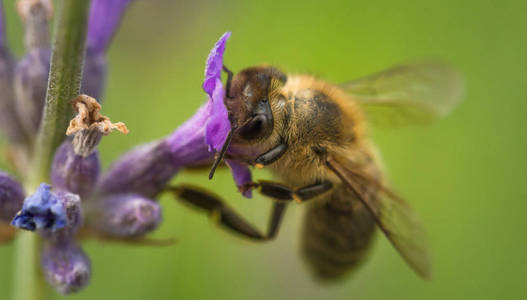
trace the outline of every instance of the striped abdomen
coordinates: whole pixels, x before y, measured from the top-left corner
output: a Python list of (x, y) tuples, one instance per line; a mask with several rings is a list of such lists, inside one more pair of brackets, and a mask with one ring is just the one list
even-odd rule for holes
[(364, 206), (356, 199), (350, 191), (343, 187), (338, 187), (327, 198), (314, 201), (307, 209), (304, 219), (302, 238), (302, 251), (305, 258), (317, 277), (324, 279), (336, 279), (346, 274), (362, 261), (371, 243), (375, 227), (374, 220)]

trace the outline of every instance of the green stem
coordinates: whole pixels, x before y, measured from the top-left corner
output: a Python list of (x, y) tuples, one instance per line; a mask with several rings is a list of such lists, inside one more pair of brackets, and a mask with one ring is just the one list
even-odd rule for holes
[(15, 262), (14, 290), (13, 299), (47, 299), (49, 295), (49, 289), (46, 284), (42, 279), (39, 261), (39, 252), (41, 240), (39, 236), (35, 233), (22, 231), (17, 236), (15, 243), (15, 248), (16, 250), (14, 264)]
[(38, 183), (48, 177), (49, 169), (54, 151), (64, 138), (68, 123), (72, 116), (71, 100), (79, 94), (80, 88), (85, 47), (86, 27), (90, 0), (61, 0), (58, 19), (56, 23), (49, 78), (43, 117), (35, 146), (35, 157), (31, 174), (31, 183)]
[[(71, 100), (79, 94), (80, 88), (85, 49), (85, 42), (90, 0), (61, 0), (59, 4), (58, 17), (54, 31), (54, 36), (49, 77), (43, 117), (36, 141), (32, 168), (29, 175), (29, 179), (25, 184), (28, 194), (33, 193), (36, 187), (42, 182), (47, 182), (49, 178), (49, 171), (53, 155), (58, 145), (63, 141), (68, 123), (72, 116)], [(13, 294), (15, 300), (40, 300), (48, 298), (47, 289), (40, 269), (39, 256), (41, 240), (37, 234), (29, 232), (20, 232), (17, 238), (15, 248), (16, 257), (15, 262), (15, 282)]]

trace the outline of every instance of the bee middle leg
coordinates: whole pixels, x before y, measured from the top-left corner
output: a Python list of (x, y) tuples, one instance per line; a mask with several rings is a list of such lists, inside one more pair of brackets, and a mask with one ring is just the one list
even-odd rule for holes
[(264, 234), (257, 228), (246, 220), (230, 207), (218, 196), (200, 187), (189, 185), (179, 185), (166, 189), (177, 195), (179, 199), (185, 203), (206, 211), (210, 213), (211, 217), (222, 226), (231, 230), (241, 235), (256, 241), (265, 241), (273, 239), (276, 235), (279, 228), (288, 203), (282, 202), (274, 202), (268, 225), (267, 232)]
[(249, 183), (242, 187), (242, 191), (255, 188), (259, 190), (260, 193), (268, 197), (283, 201), (289, 201), (293, 200), (299, 203), (309, 200), (324, 193), (333, 187), (332, 183), (328, 181), (319, 182), (296, 189), (293, 189), (283, 184), (277, 182), (264, 180), (253, 183)]

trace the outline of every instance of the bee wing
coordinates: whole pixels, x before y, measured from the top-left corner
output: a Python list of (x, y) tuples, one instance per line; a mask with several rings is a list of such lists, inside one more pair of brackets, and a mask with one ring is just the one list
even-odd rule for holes
[(447, 115), (460, 101), (464, 94), (464, 81), (462, 76), (459, 72), (444, 64), (435, 62), (423, 62), (397, 66), (366, 77), (341, 84), (340, 87), (358, 101), (374, 123), (381, 123), (385, 121), (390, 121), (390, 125), (398, 125), (410, 122), (416, 123), (423, 123), (430, 120)]
[[(431, 274), (431, 257), (427, 241), (427, 236), (423, 226), (414, 210), (401, 198), (378, 182), (357, 170), (348, 159), (336, 157), (327, 157), (326, 164), (356, 195), (370, 212), (380, 228), (396, 249), (405, 260), (418, 274), (424, 278), (430, 278)], [(379, 190), (381, 196), (373, 198), (369, 194), (364, 192), (371, 189)]]

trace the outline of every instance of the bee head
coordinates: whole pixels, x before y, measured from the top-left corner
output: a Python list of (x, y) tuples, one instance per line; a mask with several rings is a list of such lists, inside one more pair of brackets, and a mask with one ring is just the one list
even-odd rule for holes
[(263, 67), (253, 67), (243, 70), (234, 77), (225, 99), (225, 103), (229, 112), (232, 126), (237, 129), (236, 134), (236, 139), (240, 141), (245, 141), (249, 142), (264, 139), (271, 135), (274, 125), (273, 113), (271, 107), (272, 95), (286, 80), (286, 75), (274, 68), (265, 66)]

